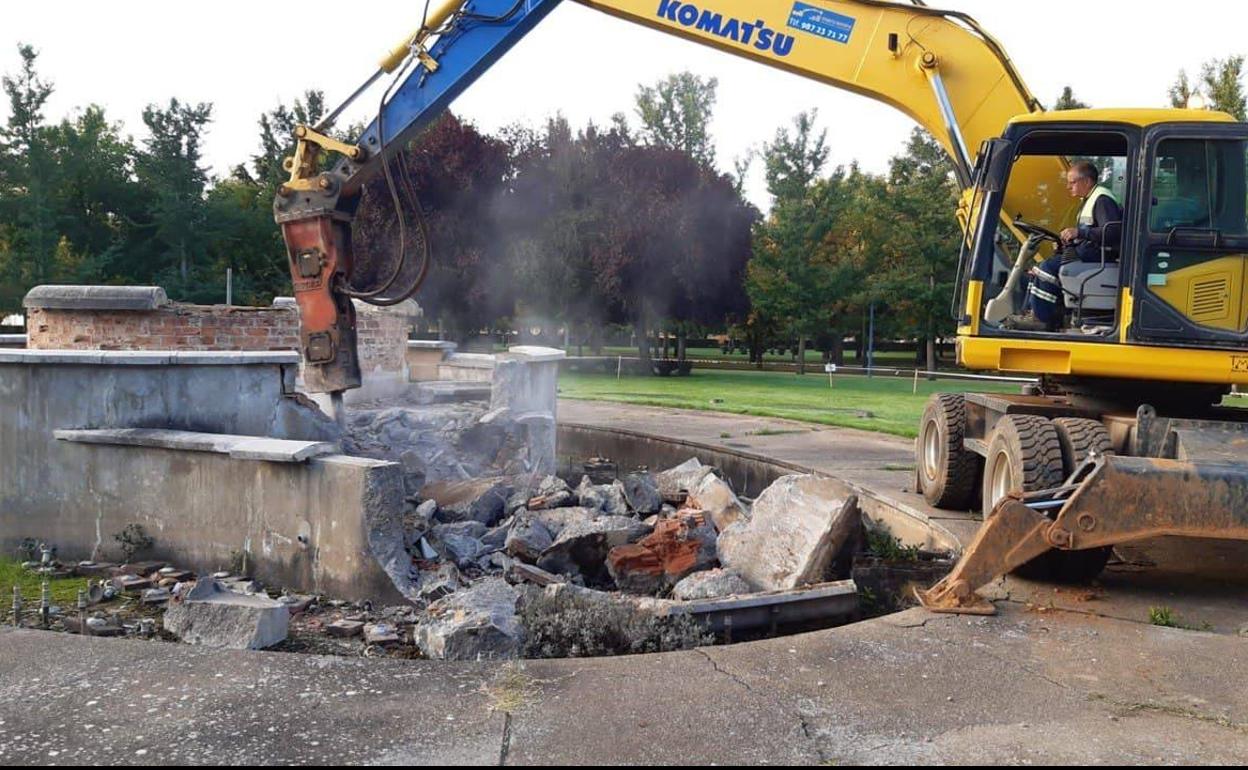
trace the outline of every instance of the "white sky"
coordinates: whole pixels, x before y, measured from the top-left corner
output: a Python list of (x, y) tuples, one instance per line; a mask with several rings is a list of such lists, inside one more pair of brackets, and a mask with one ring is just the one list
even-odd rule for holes
[[(118, 2), (47, 1), (6, 5), (0, 37), (0, 71), (11, 73), (18, 68), (17, 42), (28, 42), (40, 50), (39, 70), (57, 86), (46, 113), (54, 121), (89, 103), (99, 103), (134, 136), (142, 136), (141, 110), (146, 103), (178, 99), (214, 103), (214, 122), (207, 139), (206, 157), (220, 175), (255, 152), (258, 115), (310, 88), (321, 88), (334, 104), (374, 71), (376, 58), (419, 20), (422, 0), (374, 0), (366, 5), (308, 0), (295, 4), (220, 0), (207, 4), (145, 0)], [(558, 9), (463, 96), (453, 108), (487, 132), (517, 121), (535, 125), (560, 110), (578, 127), (590, 118), (604, 124), (615, 111), (631, 112), (636, 87), (683, 69), (720, 78), (719, 99), (714, 126), (720, 166), (729, 171), (733, 158), (767, 140), (798, 111), (816, 106), (829, 133), (833, 165), (858, 159), (867, 170), (880, 171), (900, 148), (911, 127), (909, 119), (875, 102), (625, 22), (568, 2)], [(1248, 3), (1223, 0), (1190, 0), (1178, 6), (1123, 0), (1049, 0), (1024, 3), (1017, 0), (952, 0), (945, 6), (970, 13), (1005, 45), (1034, 94), (1050, 105), (1067, 83), (1078, 97), (1096, 106), (1165, 106), (1167, 89), (1181, 67), (1193, 74), (1205, 59), (1248, 52), (1243, 36), (1248, 16)], [(758, 162), (746, 190), (760, 208), (768, 205)], [(299, 32), (317, 33), (323, 36), (296, 43)], [(7, 101), (0, 105), (0, 117), (7, 117)]]

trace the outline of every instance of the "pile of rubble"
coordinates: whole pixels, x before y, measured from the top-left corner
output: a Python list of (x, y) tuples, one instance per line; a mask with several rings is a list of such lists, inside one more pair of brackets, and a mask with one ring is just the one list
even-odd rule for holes
[(776, 481), (749, 506), (713, 469), (693, 459), (660, 473), (640, 471), (619, 476), (609, 461), (591, 460), (576, 487), (553, 475), (529, 485), (502, 477), (427, 484), (407, 520), (407, 546), (413, 558), (409, 599), (427, 606), (415, 633), (423, 653), (434, 658), (517, 657), (524, 645), (523, 607), (536, 593), (575, 592), (578, 597), (607, 602), (625, 602), (640, 610), (668, 614), (680, 613), (679, 603), (761, 592), (786, 591), (830, 579), (834, 561), (861, 526), (856, 500), (832, 481), (809, 475), (786, 476)]

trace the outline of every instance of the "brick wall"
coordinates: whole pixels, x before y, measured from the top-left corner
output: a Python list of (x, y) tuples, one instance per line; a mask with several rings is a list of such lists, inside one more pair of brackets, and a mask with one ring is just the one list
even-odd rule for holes
[(141, 311), (97, 310), (72, 310), (29, 308), (27, 318), (30, 349), (267, 351), (298, 349), (298, 316), (293, 310), (284, 308), (252, 308), (169, 304), (156, 309)]
[[(31, 307), (27, 311), (28, 347), (32, 349), (270, 351), (299, 349), (298, 311), (291, 305), (267, 308), (210, 306), (170, 303), (152, 310), (70, 310)], [(362, 372), (404, 372), (406, 341), (412, 325), (410, 316), (357, 306), (358, 342)]]

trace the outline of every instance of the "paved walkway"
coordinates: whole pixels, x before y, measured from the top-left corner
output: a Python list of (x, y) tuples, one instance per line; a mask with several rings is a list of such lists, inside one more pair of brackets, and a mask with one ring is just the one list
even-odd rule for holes
[(507, 665), (331, 658), (279, 653), (216, 652), (159, 642), (96, 639), (37, 631), (0, 631), (0, 763), (112, 763), (627, 764), (1071, 763), (1242, 763), (1248, 760), (1248, 662), (1243, 639), (1063, 613), (1036, 613), (1008, 603), (1003, 614), (990, 619), (927, 615), (921, 610), (823, 632), (681, 653), (596, 660), (533, 661)]

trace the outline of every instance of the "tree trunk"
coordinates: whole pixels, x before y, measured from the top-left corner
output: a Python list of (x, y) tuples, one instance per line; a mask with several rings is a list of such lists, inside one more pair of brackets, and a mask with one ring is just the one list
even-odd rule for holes
[(844, 363), (844, 340), (843, 336), (840, 332), (836, 332), (833, 336), (831, 356), (831, 363), (841, 367)]
[(644, 320), (639, 319), (634, 322), (634, 334), (638, 351), (638, 356), (642, 364), (642, 368), (648, 371), (651, 366), (651, 358), (649, 344), (649, 340), (646, 334), (646, 326)]
[(807, 341), (806, 335), (802, 334), (798, 337), (797, 358), (797, 375), (804, 375), (806, 372), (806, 363), (805, 356)]
[(677, 340), (677, 347), (676, 356), (678, 361), (683, 363), (686, 358), (686, 351), (687, 335), (685, 330), (681, 329), (678, 333)]
[[(933, 335), (929, 335), (926, 345), (927, 359), (927, 368), (929, 372), (935, 372), (937, 368), (936, 351), (936, 342)], [(928, 379), (935, 380), (935, 375), (929, 375)]]
[(570, 324), (565, 323), (563, 329), (563, 348), (565, 355), (570, 346)]

